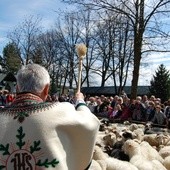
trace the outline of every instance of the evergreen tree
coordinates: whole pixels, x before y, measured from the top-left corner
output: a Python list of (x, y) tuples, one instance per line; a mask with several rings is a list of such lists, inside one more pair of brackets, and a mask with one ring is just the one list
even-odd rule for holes
[(170, 97), (170, 74), (168, 70), (167, 71), (165, 67), (162, 63), (158, 68), (150, 83), (151, 85), (149, 91), (150, 91), (150, 95), (154, 95), (158, 98), (160, 98), (162, 102), (163, 102), (169, 99)]
[(0, 64), (2, 68), (2, 72), (6, 73), (10, 72), (15, 73), (17, 72), (21, 65), (21, 59), (20, 52), (16, 45), (13, 43), (9, 43), (4, 47), (3, 51), (3, 55), (4, 56), (0, 57)]

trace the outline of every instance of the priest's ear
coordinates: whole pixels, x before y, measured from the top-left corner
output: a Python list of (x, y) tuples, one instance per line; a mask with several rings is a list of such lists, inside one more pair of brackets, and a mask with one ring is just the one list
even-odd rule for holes
[(44, 102), (46, 100), (49, 92), (49, 84), (45, 85), (45, 86), (42, 92), (41, 93), (41, 97), (43, 100)]
[(44, 94), (48, 96), (49, 90), (49, 86), (50, 88), (49, 84), (47, 84), (44, 89)]

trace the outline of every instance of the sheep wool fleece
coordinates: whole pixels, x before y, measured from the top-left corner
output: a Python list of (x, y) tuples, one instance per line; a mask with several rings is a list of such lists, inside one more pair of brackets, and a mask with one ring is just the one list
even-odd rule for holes
[(81, 102), (78, 104), (76, 108), (71, 104), (67, 102), (59, 103), (50, 103), (44, 102), (37, 96), (29, 93), (18, 95), (12, 104), (7, 108), (1, 108), (0, 113), (0, 169), (9, 170), (42, 170), (46, 169), (53, 170), (85, 170), (91, 162), (95, 141), (99, 127), (99, 120), (93, 115), (85, 104)]

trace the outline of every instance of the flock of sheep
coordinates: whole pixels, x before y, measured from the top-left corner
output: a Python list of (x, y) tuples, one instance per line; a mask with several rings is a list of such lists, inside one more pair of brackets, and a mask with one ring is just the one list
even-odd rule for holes
[(101, 123), (96, 142), (94, 150), (92, 162), (91, 166), (89, 170), (170, 170), (170, 134), (167, 128), (159, 128), (153, 127), (149, 124), (141, 124), (131, 123), (127, 121), (122, 124), (118, 123), (110, 123), (104, 119), (100, 119)]

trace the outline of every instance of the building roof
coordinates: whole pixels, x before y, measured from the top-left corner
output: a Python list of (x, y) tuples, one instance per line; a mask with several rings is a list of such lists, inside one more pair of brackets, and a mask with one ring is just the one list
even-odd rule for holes
[[(115, 90), (114, 86), (107, 86), (103, 87), (82, 87), (81, 90), (83, 93), (87, 95), (87, 94), (92, 95), (115, 95)], [(137, 91), (137, 95), (141, 95), (148, 94), (149, 90), (149, 87), (151, 86), (138, 86)], [(125, 86), (123, 90), (124, 90), (127, 95), (130, 95), (131, 93), (131, 86)]]
[(0, 81), (1, 83), (4, 78), (5, 78), (6, 74), (0, 73)]
[(5, 81), (7, 81), (16, 82), (16, 78), (14, 74), (10, 72), (6, 74), (2, 73), (0, 73), (0, 82)]
[(5, 81), (16, 82), (16, 77), (14, 75), (14, 73), (13, 75), (10, 71), (8, 74), (7, 73), (3, 79), (3, 81)]

